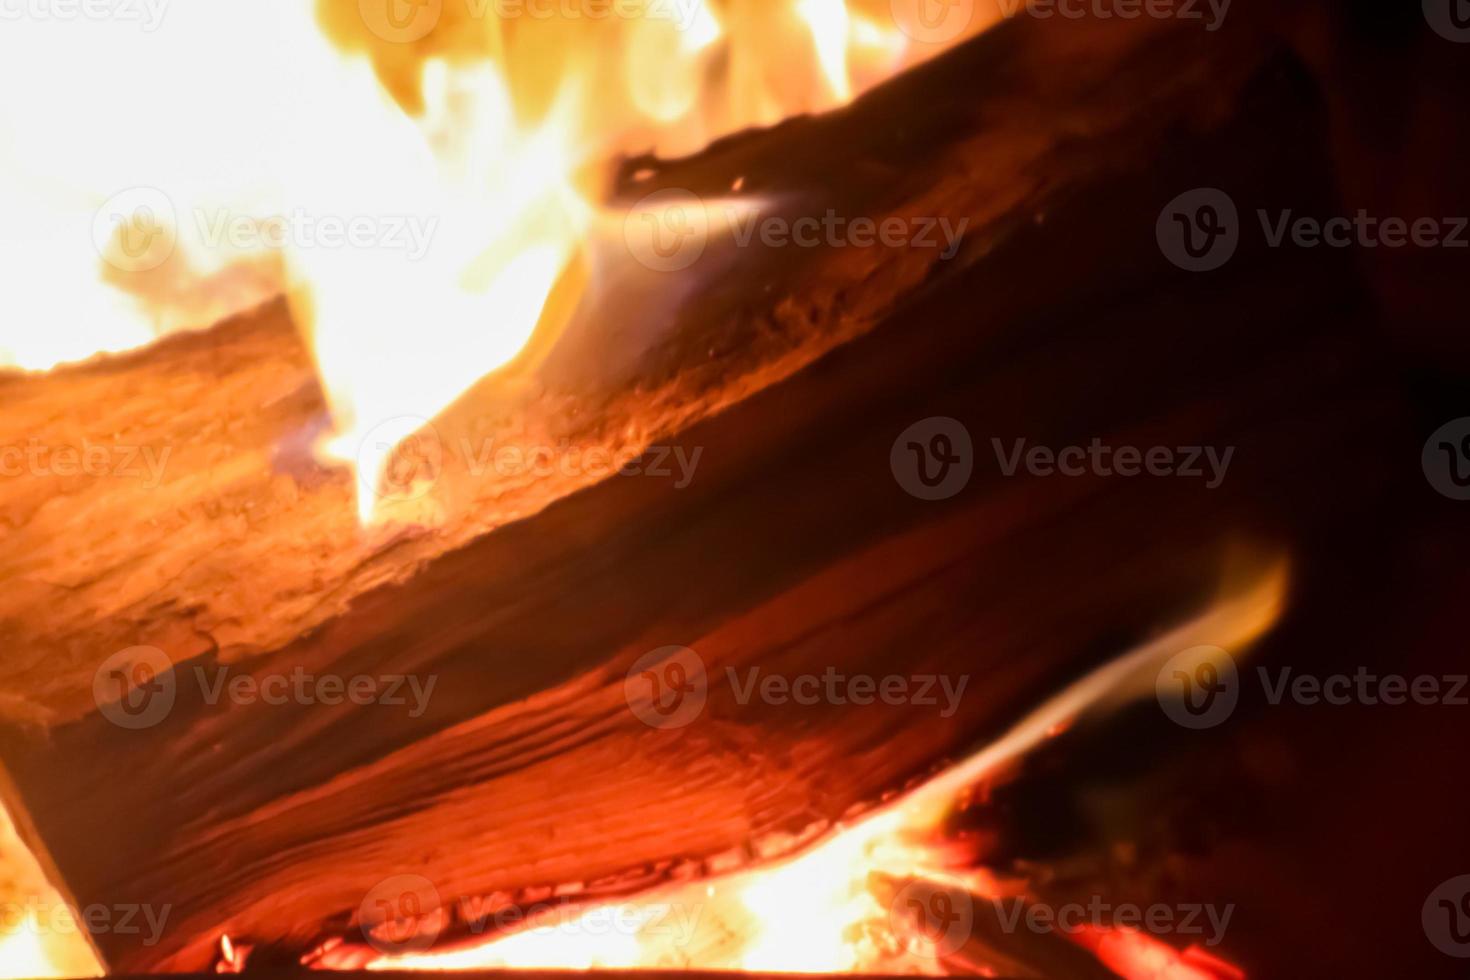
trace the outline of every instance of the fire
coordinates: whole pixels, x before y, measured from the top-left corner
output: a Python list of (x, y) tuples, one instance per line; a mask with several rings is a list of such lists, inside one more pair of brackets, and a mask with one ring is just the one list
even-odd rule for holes
[(76, 912), (47, 881), (37, 860), (24, 843), (4, 805), (0, 803), (0, 980), (41, 980), (101, 976), (104, 972)]
[(52, 960), (44, 946), (34, 917), (27, 916), (11, 934), (0, 939), (0, 976), (11, 978), (39, 978), (64, 977), (65, 975)]
[[(380, 473), (394, 444), (447, 406), (485, 374), (511, 360), (530, 339), (553, 287), (577, 249), (588, 211), (571, 186), (572, 153), (569, 126), (557, 115), (534, 130), (519, 131), (505, 82), (489, 67), (458, 70), (436, 61), (425, 68), (426, 116), (412, 123), (389, 103), (369, 99), (377, 83), (363, 65), (359, 77), (365, 110), (335, 160), (312, 159), (310, 172), (298, 174), (293, 193), (333, 213), (374, 214), (387, 209), (411, 221), (416, 215), (429, 238), (422, 254), (399, 249), (301, 250), (293, 270), (302, 281), (297, 319), (310, 323), (317, 364), (336, 424), (336, 436), (327, 447), (334, 456), (357, 463), (364, 484), (358, 497), (363, 518), (373, 516), (373, 479)], [(373, 166), (352, 167), (353, 159), (373, 160)], [(384, 427), (406, 429), (383, 436)]]
[[(996, 773), (1084, 715), (1152, 695), (1158, 674), (1178, 651), (1209, 643), (1240, 651), (1271, 627), (1281, 612), (1286, 590), (1287, 568), (1283, 562), (1268, 567), (1194, 619), (1099, 668), (1061, 691), (984, 749), (830, 836), (813, 848), (780, 861), (707, 881), (665, 885), (621, 903), (548, 909), (521, 929), (443, 949), (398, 955), (339, 945), (308, 959), (317, 968), (365, 967), (377, 970), (667, 968), (805, 973), (921, 973), (974, 972), (978, 964), (967, 956), (965, 929), (944, 926), (943, 915), (974, 897), (984, 900), (1022, 899), (1026, 882), (1000, 880), (974, 865), (964, 848), (943, 836), (942, 823), (958, 802)], [(1137, 930), (1089, 928), (1069, 937), (1127, 979), (1241, 978), (1234, 966), (1196, 949), (1181, 952)], [(435, 934), (444, 921), (436, 909)]]
[(151, 2), (85, 5), (86, 16), (50, 17), (38, 6), (0, 34), (0, 82), (19, 96), (0, 106), (0, 199), (13, 231), (0, 241), (0, 261), (17, 271), (0, 301), (0, 364), (35, 370), (142, 345), (174, 329), (200, 328), (283, 292), (312, 347), (332, 417), (323, 455), (359, 467), (363, 520), (375, 515), (375, 490), (396, 444), (526, 347), (561, 288), (570, 307), (580, 289), (579, 258), (594, 221), (602, 165), (628, 152), (686, 153), (734, 130), (841, 105), (867, 88), (984, 26), (968, 13), (940, 34), (914, 28), (906, 0), (859, 9), (841, 0), (367, 0), (266, 0), (204, 5)]

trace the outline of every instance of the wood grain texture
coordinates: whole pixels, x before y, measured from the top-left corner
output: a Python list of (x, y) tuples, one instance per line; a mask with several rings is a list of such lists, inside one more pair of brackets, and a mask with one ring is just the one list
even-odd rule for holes
[[(174, 915), (160, 945), (97, 937), (115, 970), (204, 969), (221, 933), (294, 951), (348, 927), (368, 890), (395, 873), (425, 874), (446, 897), (520, 892), (577, 882), (593, 893), (746, 864), (798, 844), (940, 760), (994, 734), (1059, 682), (1207, 603), (1231, 553), (1246, 548), (1283, 549), (1361, 518), (1379, 488), (1373, 464), (1358, 457), (1356, 435), (1401, 424), (1367, 347), (1366, 304), (1342, 255), (1245, 248), (1228, 270), (1204, 280), (1177, 272), (1157, 252), (1153, 219), (1176, 192), (1228, 172), (1239, 191), (1322, 201), (1325, 169), (1313, 90), (1285, 55), (1248, 31), (1204, 46), (1171, 31), (1046, 33), (1019, 22), (910, 78), (939, 105), (906, 135), (883, 91), (845, 113), (726, 143), (650, 179), (713, 187), (736, 175), (840, 150), (948, 146), (894, 187), (891, 165), (871, 178), (908, 208), (976, 219), (960, 261), (936, 270), (931, 257), (838, 250), (793, 263), (780, 254), (751, 257), (752, 268), (796, 267), (769, 303), (736, 317), (752, 293), (718, 280), (691, 310), (728, 312), (643, 346), (636, 370), (572, 414), (559, 393), (596, 391), (598, 376), (563, 347), (541, 361), (542, 380), (485, 409), (478, 392), (437, 423), (443, 435), (504, 417), (528, 430), (577, 417), (702, 454), (696, 478), (683, 490), (649, 476), (463, 489), (448, 463), (438, 491), (481, 502), (432, 532), (375, 542), (356, 536), (344, 479), (328, 474), (312, 490), (257, 468), (320, 407), (279, 317), (243, 321), (108, 365), (10, 384), (22, 393), (84, 381), (98, 391), (131, 389), (163, 358), (215, 389), (241, 345), (260, 345), (291, 383), (238, 382), (265, 407), (223, 430), (255, 448), (177, 475), (238, 489), (237, 537), (173, 567), (167, 586), (122, 562), (30, 596), (4, 620), (23, 650), (41, 630), (31, 609), (53, 609), (55, 665), (18, 671), (64, 724), (5, 731), (0, 752), (70, 889), (82, 900), (170, 906)], [(1190, 480), (1003, 476), (989, 440), (1072, 446), (1097, 437), (1115, 445), (1236, 447), (1230, 478), (1214, 491)], [(383, 706), (208, 704), (190, 672), (219, 669), (260, 678), (300, 669), (338, 676), (409, 674), (436, 680), (436, 694), (421, 717)], [(965, 675), (970, 685), (950, 717), (927, 705), (742, 704), (726, 670)], [(182, 678), (176, 707), (157, 727), (124, 733), (81, 703), (101, 658), (135, 642), (166, 648)], [(889, 468), (890, 447), (909, 423), (939, 414), (962, 420), (974, 436), (976, 475), (962, 495), (934, 504), (904, 494)], [(627, 707), (623, 680), (640, 655), (671, 643), (696, 649), (710, 678), (709, 703), (695, 723), (674, 732), (651, 729)], [(565, 334), (577, 350), (617, 347), (617, 330), (588, 319)], [(60, 535), (67, 523), (40, 503), (20, 533)], [(951, 145), (922, 126), (949, 112), (970, 118)], [(96, 594), (126, 584), (138, 592), (98, 623)], [(1074, 76), (1045, 70), (1066, 52), (1091, 52)], [(99, 512), (131, 505), (84, 487)], [(207, 424), (187, 413), (176, 438)], [(293, 500), (263, 505), (269, 486)]]
[[(366, 531), (357, 524), (351, 475), (316, 463), (308, 447), (328, 424), (307, 354), (279, 302), (200, 334), (176, 337), (139, 352), (45, 375), (0, 377), (0, 449), (42, 447), (45, 471), (1, 478), (0, 639), (8, 651), (0, 717), (41, 727), (75, 719), (93, 709), (92, 679), (102, 656), (137, 643), (157, 646), (179, 660), (216, 655), (232, 663), (277, 648), (346, 611), (355, 598), (380, 585), (407, 580), (425, 563), (600, 479), (603, 473), (565, 472), (568, 455), (600, 450), (625, 459), (799, 370), (829, 349), (865, 332), (928, 278), (956, 274), (1089, 175), (1153, 153), (1173, 120), (1208, 125), (1218, 101), (1261, 57), (1248, 30), (1227, 42), (1095, 26), (1059, 34), (1015, 22), (874, 92), (847, 110), (721, 141), (701, 156), (670, 164), (630, 161), (617, 185), (616, 202), (675, 185), (711, 199), (743, 176), (748, 196), (784, 189), (780, 208), (863, 216), (941, 216), (968, 222), (962, 253), (945, 263), (934, 248), (739, 249), (715, 240), (696, 266), (679, 274), (654, 274), (627, 259), (616, 234), (589, 247), (598, 285), (560, 337), (537, 339), (542, 356), (494, 375), (435, 422), (445, 453), (442, 475), (411, 524)], [(483, 467), (491, 444), (542, 456), (549, 474)], [(85, 472), (59, 454), (85, 452), (103, 446), (105, 473)], [(1116, 68), (1145, 50), (1152, 67), (1139, 76)], [(1071, 58), (1072, 69), (1058, 76), (1048, 65)]]

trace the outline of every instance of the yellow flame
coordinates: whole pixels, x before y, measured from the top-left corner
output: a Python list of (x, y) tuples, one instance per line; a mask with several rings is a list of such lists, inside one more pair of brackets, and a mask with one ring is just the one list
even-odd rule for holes
[(65, 976), (52, 961), (42, 941), (34, 917), (29, 914), (16, 930), (6, 937), (0, 937), (0, 978), (7, 980), (23, 980), (27, 978), (49, 978)]
[(588, 236), (591, 189), (572, 179), (623, 152), (687, 153), (728, 132), (843, 103), (871, 85), (945, 45), (913, 45), (898, 23), (850, 11), (845, 0), (733, 0), (717, 9), (699, 0), (472, 0), (462, 4), (362, 0), (216, 0), (208, 5), (144, 1), (104, 6), (114, 16), (52, 16), (57, 5), (32, 5), (0, 34), (0, 83), (13, 95), (0, 105), (0, 199), (11, 232), (0, 237), (0, 264), (15, 273), (0, 296), (0, 364), (36, 369), (138, 346), (179, 328), (201, 327), (283, 292), (311, 343), (334, 423), (324, 454), (359, 466), (362, 519), (375, 515), (374, 489), (393, 451), (380, 426), (405, 434), (403, 419), (430, 420), (478, 380), (516, 357), (538, 326), (549, 300)]
[[(554, 284), (577, 247), (588, 212), (569, 184), (573, 161), (565, 109), (534, 130), (520, 130), (504, 80), (488, 65), (459, 69), (437, 60), (424, 67), (425, 117), (411, 121), (386, 99), (365, 63), (356, 67), (360, 97), (344, 100), (358, 109), (346, 138), (330, 157), (305, 157), (292, 175), (292, 195), (332, 214), (395, 214), (404, 220), (403, 247), (360, 249), (297, 249), (292, 255), (292, 270), (300, 279), (298, 319), (310, 322), (316, 361), (338, 426), (328, 451), (363, 468), (367, 488), (393, 448), (391, 440), (370, 440), (370, 433), (399, 418), (426, 422), (487, 373), (511, 360), (528, 342)], [(358, 495), (363, 518), (371, 517), (375, 498), (367, 492)]]
[(841, 0), (801, 0), (796, 10), (811, 28), (818, 59), (828, 86), (839, 101), (845, 102), (851, 98), (847, 61), (848, 36), (850, 32), (850, 21), (845, 3)]
[(10, 813), (0, 803), (0, 980), (49, 980), (53, 978), (102, 976), (103, 971), (79, 917), (46, 879), (38, 861), (22, 840)]

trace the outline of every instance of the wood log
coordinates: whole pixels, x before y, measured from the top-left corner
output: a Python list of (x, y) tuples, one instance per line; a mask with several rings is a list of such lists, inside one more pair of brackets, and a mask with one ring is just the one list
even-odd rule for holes
[[(579, 352), (604, 350), (622, 334), (591, 313), (539, 364), (537, 376), (474, 392), (436, 423), (442, 437), (493, 430), (524, 446), (567, 437), (608, 447), (662, 441), (702, 460), (687, 488), (651, 478), (462, 481), (452, 458), (436, 488), (448, 516), (432, 530), (377, 537), (357, 531), (345, 476), (306, 470), (298, 446), (321, 412), (304, 358), (278, 308), (109, 363), (7, 384), (20, 418), (52, 439), (110, 430), (177, 447), (166, 481), (153, 490), (86, 484), (52, 502), (33, 489), (6, 505), (18, 544), (5, 570), (22, 585), (4, 599), (6, 639), (22, 652), (10, 717), (49, 722), (4, 731), (0, 752), (46, 849), (77, 900), (171, 908), (170, 927), (155, 947), (115, 934), (95, 937), (114, 970), (205, 969), (222, 933), (296, 953), (350, 926), (365, 894), (396, 873), (428, 876), (445, 896), (514, 894), (573, 884), (593, 893), (744, 865), (810, 840), (847, 812), (997, 731), (1060, 681), (1207, 602), (1230, 550), (1251, 542), (1284, 549), (1361, 517), (1378, 492), (1381, 460), (1364, 458), (1355, 435), (1400, 427), (1402, 414), (1366, 348), (1366, 304), (1342, 255), (1249, 248), (1208, 282), (1179, 273), (1158, 254), (1153, 220), (1171, 196), (1227, 172), (1240, 193), (1328, 204), (1316, 94), (1288, 57), (1246, 21), (1206, 43), (1172, 27), (1087, 26), (1068, 34), (1017, 21), (829, 118), (796, 121), (661, 168), (638, 186), (727, 187), (736, 175), (775, 188), (778, 172), (855, 171), (853, 196), (870, 212), (968, 216), (974, 225), (959, 262), (940, 267), (932, 255), (848, 249), (803, 258), (756, 254), (752, 269), (783, 272), (753, 309), (751, 280), (717, 281), (623, 372), (589, 373)], [(1004, 476), (989, 439), (1050, 445), (1235, 446), (1237, 460), (1226, 482)], [(755, 666), (769, 673), (966, 674), (971, 686), (947, 717), (928, 705), (743, 703), (732, 678)], [(212, 702), (197, 672), (216, 682), (300, 672), (336, 677), (414, 675), (437, 686), (422, 715), (373, 706)], [(976, 475), (964, 494), (936, 504), (905, 494), (889, 466), (894, 440), (913, 422), (942, 414), (963, 421), (974, 435)], [(92, 703), (92, 677), (108, 654), (139, 643), (167, 650), (179, 682), (173, 711), (145, 730), (121, 731)], [(645, 653), (676, 643), (697, 651), (710, 684), (705, 711), (685, 729), (650, 728), (627, 703), (624, 679)], [(175, 401), (200, 387), (211, 395), (175, 414)], [(1301, 455), (1310, 437), (1330, 463)]]
[[(929, 278), (954, 274), (1094, 171), (1154, 153), (1171, 120), (1207, 121), (1222, 92), (1239, 85), (1262, 56), (1260, 40), (1244, 29), (1228, 43), (1094, 26), (1061, 36), (1018, 22), (895, 81), (844, 111), (726, 140), (674, 166), (632, 160), (618, 183), (618, 201), (675, 185), (710, 198), (743, 177), (750, 195), (778, 187), (807, 194), (801, 204), (816, 214), (831, 206), (851, 216), (931, 215), (969, 221), (962, 254), (944, 264), (935, 248), (742, 249), (732, 277), (732, 250), (716, 241), (700, 264), (680, 275), (652, 274), (622, 256), (584, 308), (541, 363), (491, 377), (436, 422), (445, 453), (444, 472), (413, 523), (372, 531), (359, 527), (350, 473), (317, 464), (308, 447), (328, 424), (309, 358), (280, 303), (198, 334), (174, 337), (142, 351), (44, 375), (0, 377), (0, 449), (40, 450), (40, 466), (0, 481), (0, 522), (8, 546), (0, 557), (0, 640), (10, 652), (0, 717), (39, 726), (74, 720), (95, 708), (91, 687), (100, 654), (143, 643), (168, 650), (177, 659), (217, 655), (232, 663), (280, 647), (346, 611), (353, 599), (382, 584), (407, 580), (425, 563), (596, 481), (606, 472), (564, 473), (566, 455), (601, 450), (623, 459), (788, 376), (871, 326)], [(481, 452), (507, 446), (546, 460), (546, 466), (483, 470)], [(1133, 79), (1118, 64), (1140, 56), (1152, 68)], [(81, 463), (95, 446), (106, 462), (90, 470)], [(1055, 62), (1075, 66), (1059, 77)]]

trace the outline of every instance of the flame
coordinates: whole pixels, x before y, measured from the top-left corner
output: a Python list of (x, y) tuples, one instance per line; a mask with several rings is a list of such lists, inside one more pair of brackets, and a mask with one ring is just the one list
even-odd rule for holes
[[(1207, 643), (1241, 651), (1268, 630), (1280, 615), (1286, 596), (1287, 566), (1283, 560), (1262, 569), (1195, 618), (1094, 670), (1042, 704), (993, 743), (806, 851), (778, 862), (703, 882), (664, 885), (626, 902), (591, 906), (556, 924), (543, 924), (446, 950), (360, 958), (339, 947), (311, 962), (324, 969), (363, 965), (376, 970), (679, 968), (805, 973), (945, 973), (939, 940), (895, 921), (893, 896), (882, 893), (915, 881), (989, 898), (1023, 894), (1024, 883), (1004, 882), (968, 864), (941, 834), (941, 824), (960, 798), (1083, 715), (1153, 695), (1156, 675), (1176, 652)], [(1239, 976), (1232, 966), (1196, 951), (1179, 952), (1151, 936), (1132, 930), (1095, 930), (1071, 937), (1129, 980)], [(632, 924), (616, 935), (592, 924), (597, 917)]]
[(0, 364), (35, 370), (142, 345), (179, 328), (200, 328), (283, 292), (312, 347), (334, 425), (321, 453), (359, 467), (361, 517), (373, 519), (379, 485), (397, 444), (488, 374), (512, 361), (540, 327), (556, 289), (567, 289), (568, 310), (580, 287), (577, 261), (593, 219), (601, 165), (623, 153), (687, 153), (731, 131), (845, 103), (875, 83), (970, 34), (913, 40), (895, 0), (882, 15), (848, 8), (848, 0), (635, 0), (317, 0), (223, 0), (208, 4), (139, 3), (84, 6), (112, 16), (51, 17), (37, 4), (0, 35), (0, 83), (15, 94), (0, 109), (0, 201), (12, 230), (0, 239), (0, 262), (17, 271), (0, 300)]
[[(334, 457), (356, 462), (365, 481), (380, 473), (397, 439), (371, 439), (371, 432), (403, 418), (423, 425), (485, 374), (511, 360), (529, 340), (555, 284), (576, 250), (588, 213), (572, 187), (570, 131), (560, 111), (534, 130), (519, 130), (505, 81), (487, 65), (458, 70), (436, 60), (425, 66), (426, 116), (412, 123), (387, 101), (370, 99), (377, 84), (364, 65), (359, 73), (364, 111), (351, 128), (351, 140), (334, 159), (311, 158), (309, 171), (294, 174), (293, 194), (339, 214), (382, 214), (385, 202), (431, 238), (421, 255), (407, 249), (301, 249), (292, 268), (303, 281), (298, 295), (297, 319), (310, 322), (316, 361), (336, 422), (336, 436), (326, 447)], [(362, 517), (371, 518), (375, 501), (370, 484), (358, 495)], [(351, 167), (354, 158), (375, 160), (371, 167)]]
[(37, 925), (33, 916), (28, 916), (13, 933), (0, 939), (0, 978), (57, 978), (66, 976), (51, 959), (41, 939)]
[[(317, 253), (295, 264), (306, 296), (297, 317), (311, 322), (317, 363), (332, 403), (336, 432), (326, 449), (359, 467), (359, 510), (365, 523), (381, 515), (377, 493), (409, 428), (421, 427), (485, 375), (514, 359), (537, 331), (554, 288), (566, 277), (592, 225), (594, 187), (578, 187), (578, 176), (600, 161), (651, 146), (666, 152), (692, 149), (727, 131), (851, 99), (847, 48), (858, 41), (842, 0), (822, 0), (822, 9), (799, 9), (810, 33), (804, 56), (777, 67), (762, 55), (751, 73), (718, 80), (711, 64), (717, 47), (758, 24), (765, 36), (745, 41), (740, 50), (765, 51), (796, 9), (765, 3), (756, 12), (730, 8), (721, 17), (699, 0), (637, 0), (627, 17), (593, 25), (574, 18), (525, 24), (444, 9), (419, 59), (329, 4), (321, 7), (329, 35), (342, 47), (365, 51), (363, 89), (368, 64), (391, 104), (378, 117), (356, 118), (350, 130), (357, 145), (335, 160), (312, 159), (302, 198), (340, 211), (367, 212), (390, 196), (404, 213), (434, 216), (433, 248), (413, 263), (400, 254)], [(826, 80), (782, 84), (789, 63), (803, 64)], [(377, 155), (373, 167), (344, 168), (343, 160), (370, 158), (385, 144), (404, 152)], [(787, 57), (800, 31), (791, 23), (784, 38)], [(874, 51), (870, 28), (861, 52)], [(370, 104), (367, 90), (353, 104)], [(734, 49), (731, 63), (747, 64)]]
[(0, 802), (0, 980), (50, 980), (56, 978), (102, 976), (104, 971), (73, 910), (47, 881), (38, 861), (23, 841), (10, 814)]

